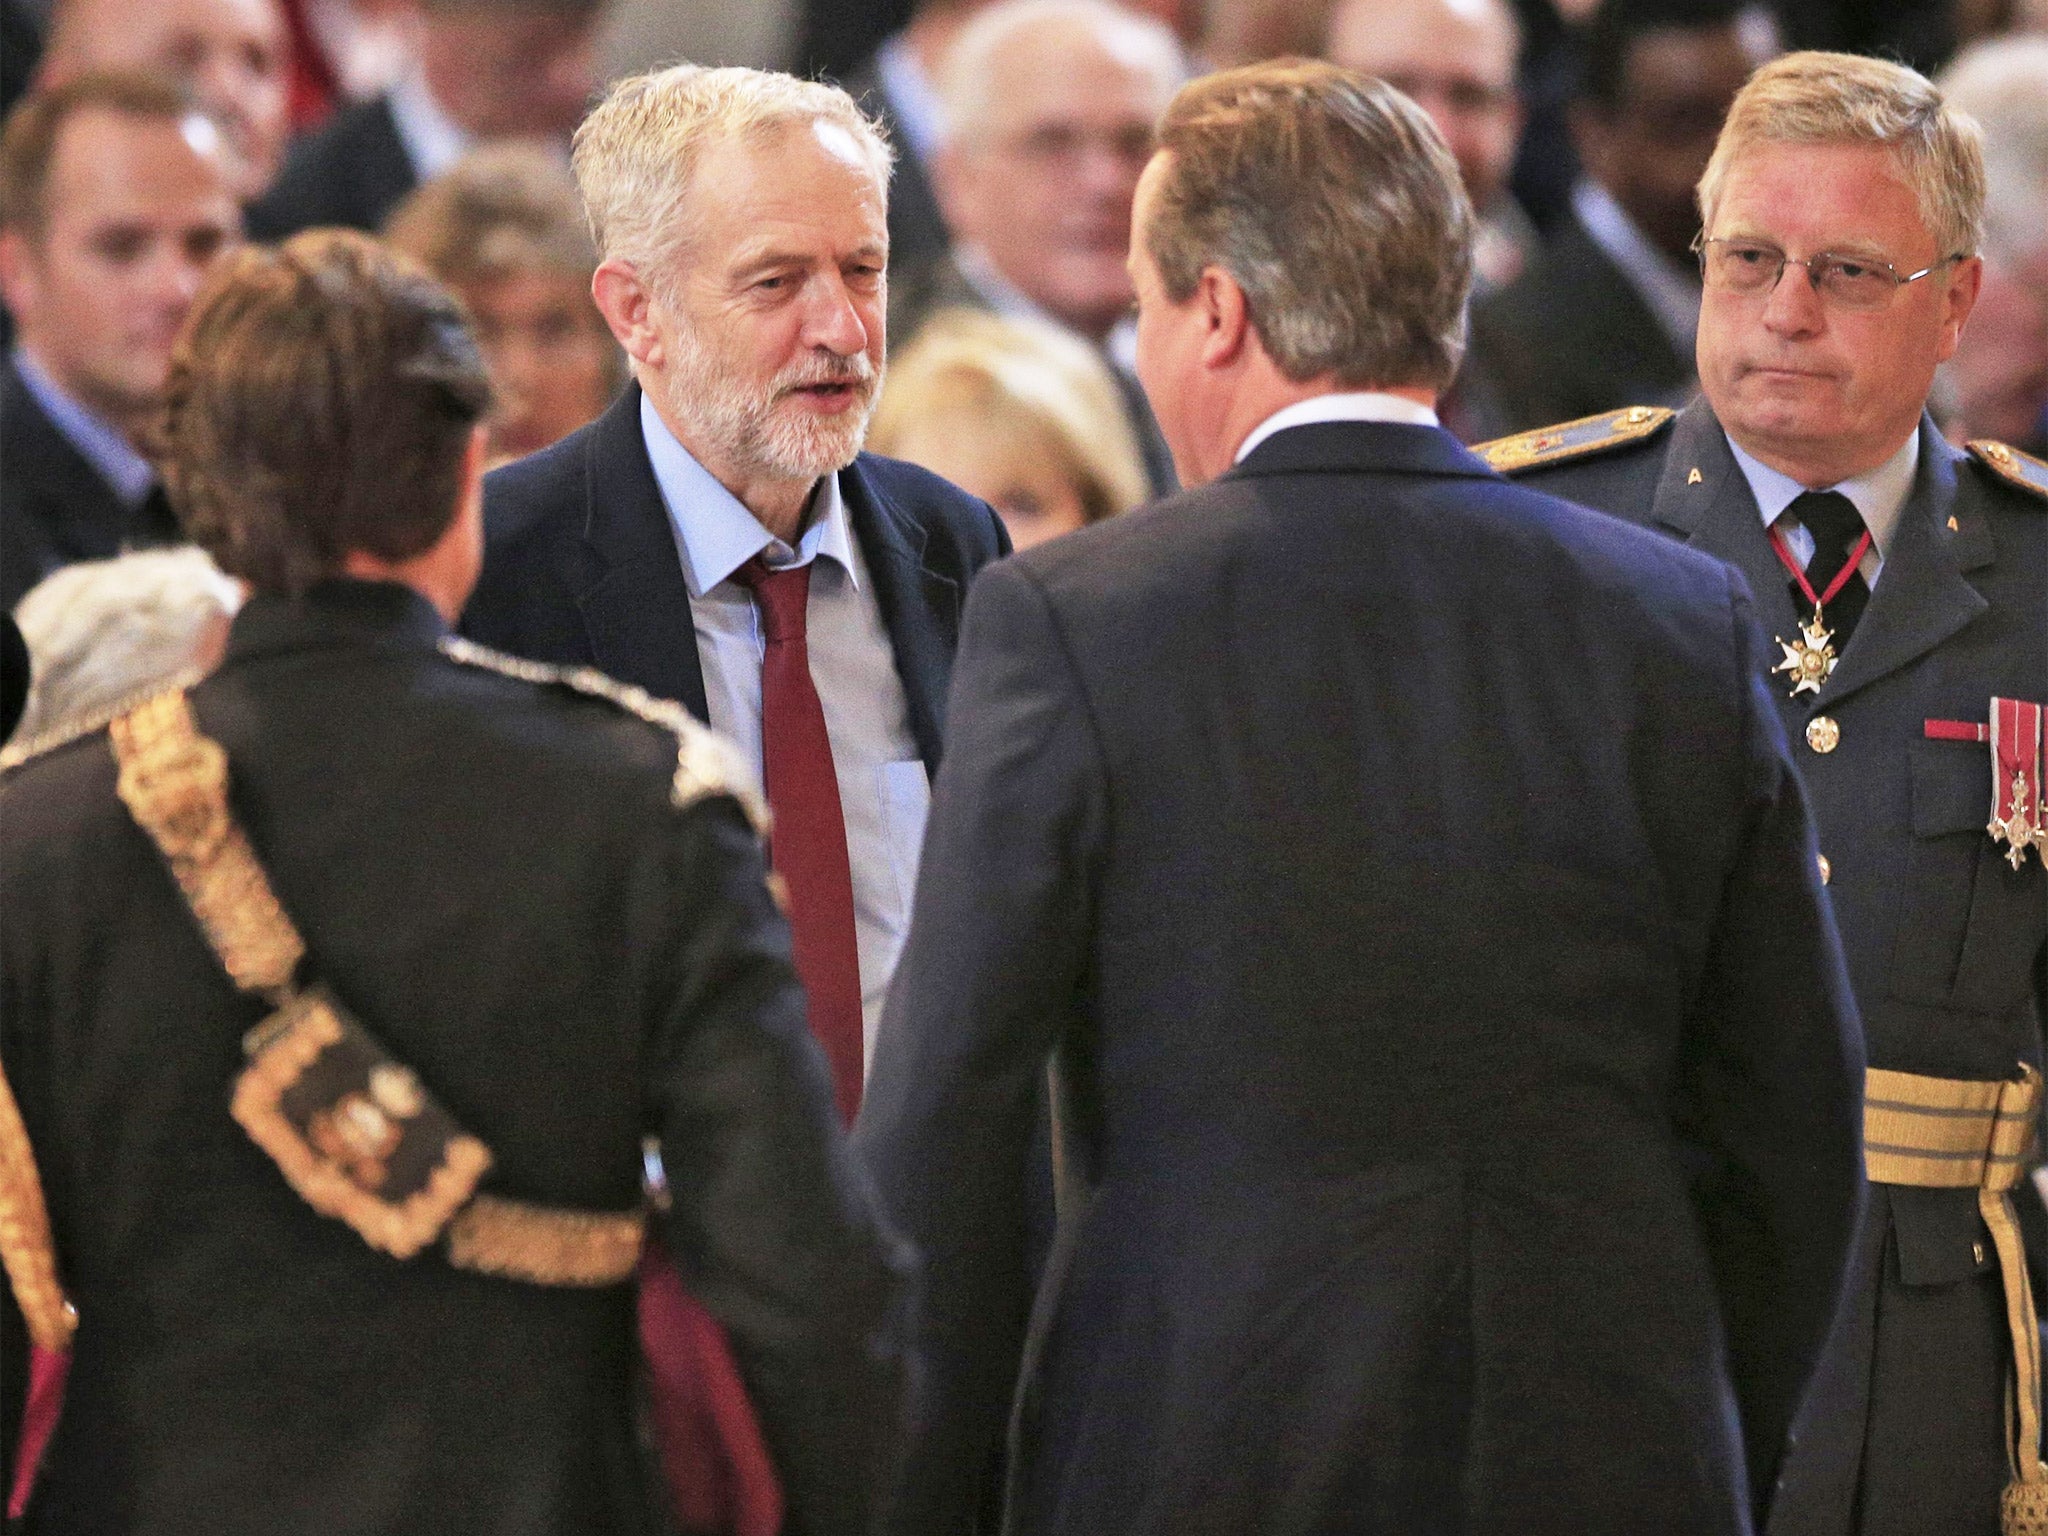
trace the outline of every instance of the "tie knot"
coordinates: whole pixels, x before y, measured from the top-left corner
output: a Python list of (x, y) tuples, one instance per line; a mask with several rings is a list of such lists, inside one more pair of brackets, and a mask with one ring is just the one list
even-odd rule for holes
[(1865, 530), (1861, 516), (1851, 499), (1838, 492), (1809, 492), (1798, 495), (1786, 510), (1814, 537), (1817, 554), (1831, 557), (1836, 566), (1841, 563)]
[(766, 638), (770, 642), (805, 638), (806, 630), (808, 587), (812, 567), (811, 563), (772, 570), (757, 556), (734, 572), (735, 579), (750, 588), (754, 595)]

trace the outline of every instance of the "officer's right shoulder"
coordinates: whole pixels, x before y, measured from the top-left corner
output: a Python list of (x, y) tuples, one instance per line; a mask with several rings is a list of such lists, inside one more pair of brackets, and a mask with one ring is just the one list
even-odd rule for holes
[(1474, 445), (1473, 451), (1499, 473), (1513, 475), (1596, 458), (1653, 442), (1669, 428), (1677, 413), (1667, 407), (1638, 405), (1627, 407)]
[(670, 802), (680, 810), (717, 795), (734, 798), (758, 831), (767, 829), (767, 810), (744, 759), (730, 742), (693, 718), (680, 704), (653, 696), (638, 686), (622, 683), (593, 668), (546, 663), (520, 658), (451, 634), (440, 642), (441, 653), (451, 661), (540, 689), (562, 691), (582, 701), (596, 701), (659, 730), (674, 740), (675, 762), (670, 784)]

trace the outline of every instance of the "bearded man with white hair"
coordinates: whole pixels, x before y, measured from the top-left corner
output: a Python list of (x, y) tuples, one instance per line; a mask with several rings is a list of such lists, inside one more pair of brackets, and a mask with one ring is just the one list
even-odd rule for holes
[(775, 820), (770, 857), (787, 890), (797, 966), (845, 1118), (858, 1109), (868, 1048), (907, 924), (963, 596), (975, 571), (1010, 548), (990, 507), (921, 469), (860, 453), (884, 366), (889, 148), (849, 96), (832, 86), (749, 69), (679, 66), (619, 82), (576, 133), (573, 165), (601, 257), (592, 291), (635, 376), (621, 400), (592, 426), (487, 478), (486, 515), (492, 542), (464, 627), (473, 638), (528, 658), (593, 667), (682, 705), (736, 742), (762, 775)]

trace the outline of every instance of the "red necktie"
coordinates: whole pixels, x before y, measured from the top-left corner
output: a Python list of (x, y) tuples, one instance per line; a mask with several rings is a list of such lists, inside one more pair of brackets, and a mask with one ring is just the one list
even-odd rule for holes
[(772, 816), (771, 861), (786, 887), (796, 969), (807, 991), (809, 1023), (831, 1064), (837, 1104), (849, 1124), (859, 1107), (863, 1080), (863, 1020), (851, 874), (839, 788), (824, 713), (809, 667), (806, 631), (808, 590), (812, 564), (772, 571), (756, 558), (734, 574), (753, 591), (765, 636), (762, 676), (762, 735), (766, 792)]

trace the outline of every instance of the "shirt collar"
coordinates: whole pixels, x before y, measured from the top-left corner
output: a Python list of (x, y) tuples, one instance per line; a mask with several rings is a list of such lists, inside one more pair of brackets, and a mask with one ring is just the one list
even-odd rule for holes
[(767, 531), (754, 515), (682, 446), (643, 391), (640, 401), (640, 425), (654, 475), (672, 526), (690, 595), (699, 600), (757, 555), (775, 569), (804, 565), (821, 556), (837, 562), (858, 590), (859, 572), (853, 556), (850, 522), (836, 473), (822, 477), (814, 494), (813, 515), (793, 548)]
[(1581, 179), (1572, 189), (1572, 210), (1594, 243), (1612, 261), (1642, 297), (1681, 356), (1690, 359), (1695, 348), (1701, 298), (1696, 272), (1678, 263), (1652, 245), (1608, 191), (1591, 179)]
[(940, 145), (944, 131), (943, 108), (932, 81), (901, 32), (884, 41), (875, 53), (875, 70), (906, 141), (917, 159), (928, 162)]
[[(1839, 492), (1853, 503), (1869, 531), (1880, 558), (1885, 557), (1904, 505), (1911, 493), (1920, 458), (1920, 434), (1917, 427), (1895, 453), (1876, 468), (1832, 486), (1819, 488)], [(1752, 491), (1766, 529), (1771, 526), (1808, 487), (1753, 457), (1730, 438), (1728, 444)]]
[(433, 95), (421, 69), (415, 67), (404, 72), (390, 88), (387, 99), (396, 131), (419, 181), (426, 182), (451, 167), (472, 146), (471, 136), (450, 118)]
[(11, 358), (26, 387), (53, 424), (131, 510), (141, 503), (157, 480), (155, 470), (122, 433), (96, 413), (70, 396), (45, 372), (27, 349), (17, 346)]
[(1233, 459), (1241, 464), (1262, 442), (1279, 432), (1300, 425), (1333, 422), (1381, 422), (1432, 427), (1439, 426), (1439, 417), (1434, 409), (1405, 398), (1375, 391), (1327, 393), (1292, 403), (1269, 416), (1244, 439)]

